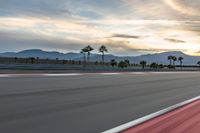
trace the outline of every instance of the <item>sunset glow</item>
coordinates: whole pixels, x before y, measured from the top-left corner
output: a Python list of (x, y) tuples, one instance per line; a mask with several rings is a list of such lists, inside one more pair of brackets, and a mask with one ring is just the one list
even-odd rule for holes
[(199, 36), (200, 32), (200, 22), (199, 7), (200, 3), (196, 0), (162, 0), (158, 1), (154, 0), (100, 0), (57, 0), (9, 0), (5, 1), (0, 1), (0, 52), (9, 51), (16, 51), (33, 48), (37, 48), (47, 50), (55, 50), (63, 52), (68, 52), (70, 51), (79, 52), (80, 49), (88, 44), (96, 48), (103, 44), (107, 46), (111, 54), (128, 55), (138, 55), (146, 53), (153, 53), (169, 51), (181, 51), (191, 55), (199, 55), (200, 47), (200, 40)]

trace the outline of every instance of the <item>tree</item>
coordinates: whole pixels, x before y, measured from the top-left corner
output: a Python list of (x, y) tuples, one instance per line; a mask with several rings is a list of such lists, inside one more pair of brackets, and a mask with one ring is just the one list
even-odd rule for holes
[(117, 65), (117, 64), (116, 60), (112, 59), (110, 62), (111, 66), (113, 67)]
[(15, 57), (14, 60), (15, 64), (17, 62), (18, 58), (19, 57)]
[(154, 62), (155, 63), (150, 64), (150, 68), (155, 69), (159, 68), (158, 67), (158, 64)]
[(124, 61), (120, 61), (118, 65), (119, 68), (124, 68), (128, 67), (127, 63)]
[(147, 62), (143, 60), (143, 61), (140, 62), (140, 66), (141, 64), (143, 69), (144, 69), (147, 63)]
[(105, 56), (105, 52), (108, 52), (107, 48), (105, 48), (107, 47), (103, 45), (99, 48), (99, 52), (103, 53), (102, 54), (102, 60), (104, 64)]
[(84, 58), (83, 56), (84, 64), (86, 61), (86, 55), (87, 49), (85, 48), (83, 48), (80, 53), (83, 54)]
[(34, 63), (35, 58), (34, 57), (30, 57), (31, 63), (31, 64), (35, 64)]
[(158, 66), (161, 70), (162, 68), (163, 70), (164, 66), (163, 64), (159, 64)]
[(130, 61), (127, 59), (123, 61), (127, 64), (127, 67), (130, 66)]
[(175, 69), (175, 66), (171, 65), (166, 66), (170, 69)]
[(62, 64), (65, 64), (65, 60), (62, 60)]
[(172, 65), (173, 56), (171, 55), (169, 56), (168, 57), (169, 62), (170, 60), (170, 65)]
[(37, 63), (41, 63), (40, 62), (39, 59), (40, 61), (39, 57), (36, 57), (36, 58)]
[(176, 56), (172, 56), (173, 64), (175, 67), (175, 62), (177, 61), (177, 57)]
[(99, 62), (97, 61), (96, 60), (94, 64), (97, 65), (98, 65)]
[(179, 57), (178, 60), (180, 62), (180, 66), (182, 66), (183, 62), (184, 57), (183, 59), (183, 57)]
[(90, 57), (91, 51), (95, 50), (89, 45), (84, 48), (86, 50), (87, 54), (87, 61), (89, 62), (90, 61)]

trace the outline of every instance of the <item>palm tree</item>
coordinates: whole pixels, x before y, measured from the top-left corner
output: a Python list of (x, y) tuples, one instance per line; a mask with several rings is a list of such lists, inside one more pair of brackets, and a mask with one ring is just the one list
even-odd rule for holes
[(86, 52), (87, 52), (86, 48), (83, 48), (80, 53), (84, 55), (84, 58), (83, 56), (84, 59), (83, 58), (84, 62), (85, 64), (86, 60)]
[(177, 61), (177, 57), (176, 56), (172, 56), (173, 64), (175, 67), (175, 62)]
[(87, 59), (89, 63), (91, 51), (95, 50), (89, 45), (88, 46), (84, 48), (86, 50), (87, 54)]
[(103, 53), (102, 54), (102, 60), (104, 64), (104, 59), (105, 55), (104, 57), (106, 51), (107, 53), (108, 51), (106, 47), (106, 46), (103, 45), (99, 48), (99, 52)]
[(183, 57), (179, 57), (178, 60), (180, 62), (180, 66), (182, 66), (183, 62), (184, 57), (183, 59)]
[(170, 65), (172, 65), (173, 56), (171, 55), (169, 56), (168, 57), (169, 62), (170, 60)]
[(140, 66), (141, 64), (143, 69), (144, 69), (147, 63), (147, 62), (143, 60), (143, 61), (140, 62)]

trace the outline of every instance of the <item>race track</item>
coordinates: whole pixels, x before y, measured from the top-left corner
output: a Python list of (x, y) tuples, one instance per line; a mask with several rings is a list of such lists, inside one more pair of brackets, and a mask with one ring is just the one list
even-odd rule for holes
[(0, 132), (5, 133), (96, 133), (104, 131), (144, 116), (168, 107), (175, 104), (200, 95), (200, 73), (196, 72), (170, 73), (152, 73), (148, 72), (146, 73), (100, 74), (80, 74), (56, 76), (52, 75), (42, 76), (37, 75), (5, 76), (0, 76)]

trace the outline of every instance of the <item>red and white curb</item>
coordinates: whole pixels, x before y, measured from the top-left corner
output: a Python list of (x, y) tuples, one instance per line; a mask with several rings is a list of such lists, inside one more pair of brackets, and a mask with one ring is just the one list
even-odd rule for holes
[(179, 108), (191, 103), (195, 101), (200, 100), (200, 96), (198, 96), (196, 97), (183, 102), (177, 104), (169, 107), (165, 109), (161, 110), (151, 114), (138, 119), (132, 121), (127, 123), (111, 129), (103, 132), (101, 133), (119, 133), (124, 131), (130, 128), (132, 128), (136, 126), (152, 119), (165, 114)]

